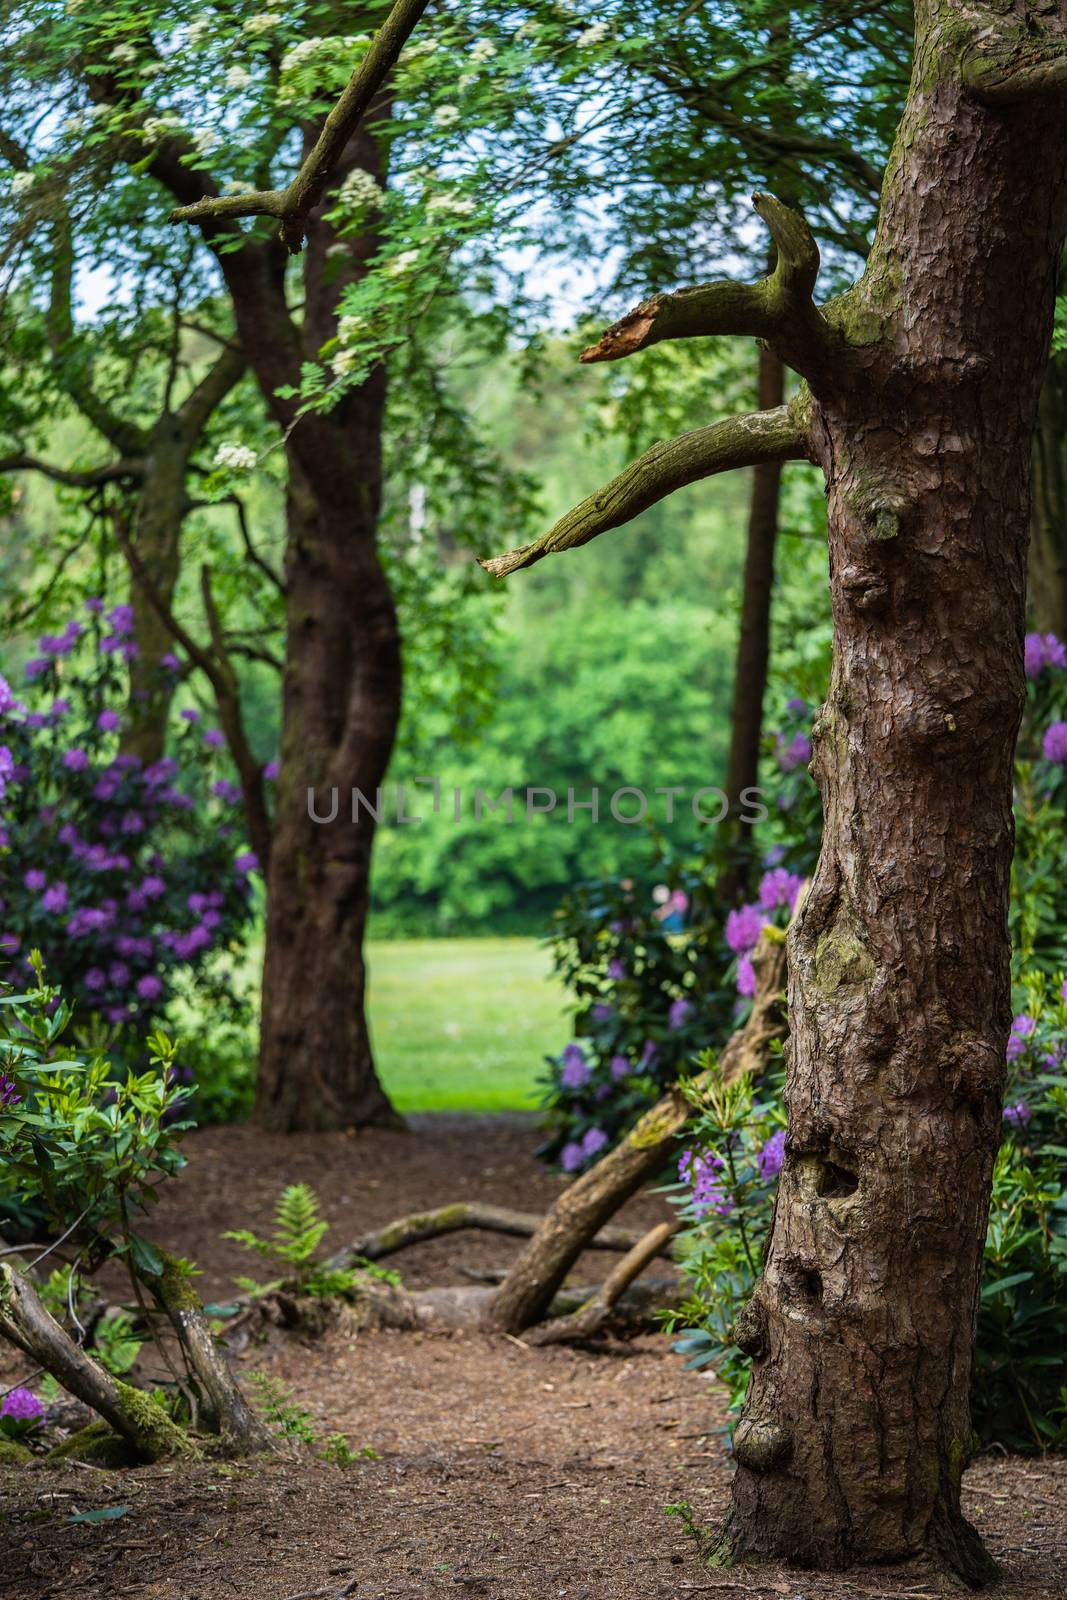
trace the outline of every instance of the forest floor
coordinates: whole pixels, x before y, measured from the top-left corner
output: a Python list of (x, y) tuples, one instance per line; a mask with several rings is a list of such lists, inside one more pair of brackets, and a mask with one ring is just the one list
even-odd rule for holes
[[(346, 1594), (358, 1600), (419, 1600), (464, 1594), (487, 1600), (677, 1600), (689, 1595), (785, 1597), (789, 1600), (920, 1600), (961, 1591), (916, 1566), (825, 1578), (793, 1570), (707, 1571), (667, 1505), (686, 1499), (699, 1525), (714, 1525), (729, 1497), (730, 1461), (723, 1442), (724, 1392), (705, 1375), (685, 1371), (663, 1336), (611, 1337), (590, 1348), (531, 1348), (505, 1337), (476, 1333), (355, 1333), (342, 1321), (315, 1341), (280, 1332), (242, 1353), (241, 1372), (260, 1371), (288, 1386), (321, 1437), (341, 1432), (355, 1452), (369, 1446), (378, 1456), (341, 1469), (304, 1454), (241, 1464), (160, 1465), (118, 1472), (71, 1464), (0, 1469), (0, 1595), (32, 1600), (144, 1597), (151, 1600), (268, 1600)], [(206, 1130), (189, 1138), (190, 1165), (153, 1216), (152, 1236), (198, 1261), (205, 1299), (232, 1296), (234, 1274), (255, 1272), (241, 1248), (218, 1237), (222, 1226), (267, 1230), (280, 1187), (301, 1179), (314, 1185), (330, 1223), (329, 1248), (406, 1212), (460, 1198), (542, 1210), (559, 1191), (560, 1180), (537, 1166), (534, 1125), (518, 1116), (415, 1118), (412, 1132), (280, 1139), (237, 1127)], [(999, 1600), (1061, 1600), (1067, 1593), (1067, 1461), (992, 1456), (978, 1459), (964, 1478), (964, 1505), (1004, 1569)], [(461, 1234), (416, 1246), (393, 1260), (409, 1287), (462, 1282), (467, 1273), (505, 1266), (520, 1242), (488, 1234)], [(645, 1194), (620, 1219), (646, 1225), (666, 1212), (662, 1197)], [(590, 1255), (578, 1267), (582, 1282), (602, 1275), (609, 1257)], [(111, 1511), (102, 1521), (73, 1520), (93, 1511)]]

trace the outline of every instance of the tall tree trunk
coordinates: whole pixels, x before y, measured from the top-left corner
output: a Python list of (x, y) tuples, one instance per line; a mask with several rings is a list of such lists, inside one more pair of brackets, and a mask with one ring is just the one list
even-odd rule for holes
[(1067, 192), (1062, 91), (1033, 102), (987, 105), (983, 57), (975, 56), (982, 95), (964, 88), (963, 44), (973, 19), (953, 0), (927, 0), (917, 7), (916, 59), (909, 100), (887, 172), (876, 242), (864, 277), (836, 315), (852, 346), (840, 379), (827, 375), (812, 409), (812, 435), (827, 478), (834, 659), (830, 694), (815, 723), (815, 768), (825, 807), (824, 841), (812, 888), (789, 937), (791, 1040), (786, 1154), (763, 1275), (740, 1327), (754, 1370), (735, 1440), (733, 1507), (718, 1556), (779, 1557), (827, 1568), (934, 1552), (975, 1582), (993, 1567), (960, 1509), (960, 1476), (972, 1445), (967, 1393), (992, 1167), (998, 1145), (1011, 995), (1007, 903), (1012, 845), (1012, 757), (1024, 692), (1022, 653), (1031, 440), (1048, 341)]
[[(728, 861), (718, 883), (721, 896), (732, 901), (748, 876), (753, 850), (752, 824), (741, 820), (742, 794), (758, 786), (760, 745), (769, 656), (771, 608), (782, 462), (763, 462), (751, 468), (751, 484), (739, 635), (735, 663), (731, 734), (725, 790), (730, 802), (731, 820), (727, 837)], [(761, 410), (780, 406), (784, 399), (784, 368), (781, 359), (767, 346), (758, 347), (758, 405)]]
[(1067, 638), (1067, 351), (1056, 351), (1049, 363), (1042, 388), (1034, 443), (1030, 557), (1029, 562), (1029, 599), (1035, 627), (1042, 633), (1052, 632), (1062, 639)]
[[(300, 360), (313, 358), (336, 333), (338, 299), (378, 247), (373, 230), (340, 242), (319, 208), (310, 218), (304, 265), (304, 320), (298, 329), (285, 306), (283, 250), (242, 251), (221, 257), (233, 298), (241, 341), (266, 399), (287, 429), (287, 636), (280, 765), (269, 872), (256, 1115), (262, 1126), (283, 1132), (395, 1123), (398, 1119), (376, 1076), (365, 1014), (364, 938), (369, 901), (374, 818), (362, 804), (353, 819), (352, 790), (359, 790), (373, 808), (391, 755), (400, 713), (402, 673), (396, 610), (377, 550), (386, 383), (381, 368), (324, 414), (293, 420), (278, 404), (277, 389), (298, 377)], [(351, 142), (334, 187), (357, 165), (383, 181), (382, 159), (371, 135), (361, 130)], [(333, 790), (338, 800), (336, 820), (317, 823), (312, 815), (329, 816)], [(329, 253), (341, 242), (349, 252), (345, 259)]]

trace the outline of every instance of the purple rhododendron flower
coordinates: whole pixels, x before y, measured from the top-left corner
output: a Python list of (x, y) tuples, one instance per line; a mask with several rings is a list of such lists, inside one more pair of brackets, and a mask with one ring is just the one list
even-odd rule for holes
[(195, 724), (201, 722), (201, 715), (199, 711), (193, 708), (183, 708), (179, 714), (181, 719), (190, 724)]
[(769, 1138), (757, 1156), (756, 1163), (760, 1178), (766, 1183), (777, 1176), (783, 1165), (786, 1133), (784, 1129), (780, 1129)]
[(221, 731), (217, 729), (207, 729), (203, 736), (203, 743), (210, 748), (215, 749), (220, 749), (225, 747), (225, 737)]
[(66, 911), (68, 904), (68, 892), (67, 885), (63, 882), (58, 882), (51, 885), (44, 893), (41, 900), (41, 906), (47, 912), (53, 914), (61, 914)]
[(609, 1143), (608, 1136), (604, 1131), (597, 1127), (593, 1127), (586, 1132), (581, 1141), (581, 1149), (584, 1160), (589, 1160)]
[(644, 1045), (638, 1065), (638, 1071), (653, 1069), (658, 1057), (658, 1047), (652, 1040), (647, 1040)]
[(678, 1170), (680, 1181), (691, 1184), (693, 1190), (692, 1201), (694, 1212), (701, 1218), (713, 1209), (721, 1216), (728, 1216), (734, 1209), (734, 1201), (724, 1188), (720, 1176), (724, 1165), (720, 1157), (710, 1153), (705, 1154), (689, 1150), (684, 1152), (679, 1161)]
[(1025, 1101), (1019, 1100), (1013, 1104), (1006, 1106), (1003, 1112), (1003, 1118), (1009, 1125), (1017, 1128), (1023, 1126), (1030, 1121), (1032, 1113), (1030, 1108)]
[(1008, 1061), (1016, 1060), (1027, 1048), (1026, 1039), (1035, 1032), (1037, 1024), (1035, 1019), (1026, 1014), (1020, 1014), (1013, 1019), (1011, 1031), (1009, 1037), (1006, 1054)]
[(754, 948), (758, 941), (765, 919), (759, 907), (754, 905), (746, 905), (729, 912), (726, 921), (725, 933), (727, 945), (735, 954), (742, 955)]
[(148, 1000), (157, 1000), (163, 992), (163, 983), (157, 976), (149, 974), (140, 978), (136, 985), (136, 992), (141, 999)]
[(608, 978), (612, 981), (619, 981), (626, 977), (626, 969), (624, 963), (618, 958), (614, 958), (608, 963), (607, 974)]
[(671, 1030), (675, 1031), (683, 1027), (694, 1008), (691, 1002), (683, 997), (672, 1002), (668, 1015), (668, 1025)]
[(263, 767), (263, 776), (266, 781), (276, 781), (279, 774), (279, 764), (277, 760), (271, 760)]
[(560, 1155), (560, 1165), (563, 1171), (568, 1173), (576, 1171), (585, 1163), (581, 1144), (572, 1141), (564, 1145)]
[(165, 669), (172, 672), (179, 672), (181, 664), (179, 659), (174, 653), (168, 652), (163, 655), (160, 662), (161, 666)]
[(134, 616), (133, 607), (128, 604), (119, 604), (107, 612), (106, 619), (115, 633), (124, 636), (131, 634), (134, 624)]
[(784, 860), (786, 853), (784, 845), (780, 844), (774, 844), (766, 853), (763, 858), (763, 865), (768, 868), (772, 868), (777, 866)]
[(630, 1069), (629, 1063), (625, 1055), (617, 1054), (610, 1059), (609, 1068), (611, 1078), (616, 1082), (622, 1081), (629, 1075)]
[(780, 769), (784, 772), (790, 772), (807, 765), (811, 758), (812, 748), (810, 739), (804, 734), (799, 732), (787, 743), (783, 735), (779, 735), (777, 741), (777, 758)]
[(17, 1091), (17, 1087), (14, 1081), (4, 1073), (0, 1073), (0, 1107), (12, 1106), (20, 1103), (22, 1097)]
[(7, 785), (14, 775), (15, 767), (14, 761), (9, 748), (5, 746), (0, 746), (0, 801), (5, 798), (7, 791)]
[(1040, 634), (1035, 632), (1026, 634), (1024, 641), (1024, 669), (1027, 678), (1032, 680), (1037, 678), (1043, 669), (1045, 664), (1044, 642)]
[(97, 966), (86, 971), (83, 980), (84, 986), (91, 991), (98, 992), (106, 987), (107, 979), (105, 972)]
[(105, 708), (96, 719), (97, 727), (106, 732), (117, 732), (121, 725), (121, 718), (115, 710)]
[(604, 1003), (597, 1003), (592, 1008), (591, 1014), (594, 1021), (603, 1023), (609, 1021), (616, 1015), (613, 1007)]
[(1056, 764), (1067, 765), (1067, 722), (1060, 721), (1050, 724), (1044, 735), (1042, 748), (1045, 759)]
[(0, 674), (0, 716), (4, 716), (13, 711), (20, 711), (23, 707), (14, 694), (5, 678)]
[(252, 852), (244, 852), (236, 857), (234, 865), (238, 875), (245, 875), (259, 869), (258, 857)]
[(79, 748), (73, 748), (64, 754), (62, 764), (65, 769), (69, 771), (79, 772), (87, 769), (90, 762), (85, 751)]
[(42, 675), (50, 666), (49, 660), (44, 657), (32, 658), (25, 663), (24, 676), (31, 681)]
[(238, 786), (227, 780), (218, 780), (211, 785), (211, 793), (216, 797), (230, 804), (237, 804), (241, 798), (241, 791)]
[(760, 882), (758, 892), (759, 906), (766, 911), (771, 911), (780, 906), (785, 907), (791, 914), (803, 880), (799, 876), (788, 871), (782, 867), (776, 867), (765, 873)]
[(0, 1403), (0, 1416), (23, 1422), (40, 1422), (45, 1413), (45, 1407), (39, 1398), (28, 1388), (19, 1387), (11, 1390)]
[(40, 869), (31, 867), (24, 875), (23, 883), (28, 890), (35, 893), (44, 889), (47, 884), (47, 874)]
[(562, 1086), (571, 1089), (580, 1089), (588, 1083), (591, 1075), (583, 1050), (576, 1043), (566, 1046), (561, 1058), (562, 1065), (560, 1079)]
[(737, 985), (738, 993), (744, 998), (754, 998), (756, 986), (755, 971), (749, 954), (739, 956), (737, 970)]

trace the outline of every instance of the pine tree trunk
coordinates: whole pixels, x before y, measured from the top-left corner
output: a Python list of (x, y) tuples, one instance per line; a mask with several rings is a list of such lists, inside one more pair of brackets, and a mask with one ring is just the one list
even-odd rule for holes
[[(739, 811), (751, 816), (751, 808), (743, 808), (742, 793), (758, 786), (760, 745), (770, 646), (771, 605), (779, 511), (782, 462), (763, 462), (752, 468), (739, 635), (735, 663), (731, 734), (725, 790), (730, 802), (729, 864), (718, 882), (721, 896), (731, 902), (745, 881), (752, 853), (752, 825), (740, 820)], [(779, 357), (764, 345), (758, 351), (758, 408), (764, 410), (778, 407), (784, 400), (784, 367)]]
[(1033, 495), (1029, 573), (1029, 599), (1035, 628), (1042, 633), (1051, 632), (1061, 639), (1067, 638), (1067, 351), (1057, 351), (1049, 363), (1042, 388), (1034, 445), (1033, 468)]
[(835, 664), (828, 698), (815, 723), (813, 768), (823, 796), (825, 838), (812, 888), (790, 934), (790, 1047), (786, 1153), (764, 1273), (740, 1325), (740, 1345), (754, 1358), (750, 1387), (735, 1439), (737, 1475), (718, 1558), (773, 1557), (829, 1568), (935, 1552), (974, 1582), (989, 1576), (992, 1564), (960, 1510), (960, 1477), (972, 1445), (967, 1390), (992, 1168), (998, 1144), (1011, 991), (1007, 907), (1012, 846), (1012, 757), (1024, 693), (1022, 662), (1030, 452), (1065, 221), (1063, 96), (991, 109), (962, 87), (960, 7), (947, 0), (918, 6), (916, 60), (909, 101), (889, 164), (876, 243), (863, 280), (838, 315), (852, 345), (841, 381), (820, 384), (811, 426), (827, 482)]

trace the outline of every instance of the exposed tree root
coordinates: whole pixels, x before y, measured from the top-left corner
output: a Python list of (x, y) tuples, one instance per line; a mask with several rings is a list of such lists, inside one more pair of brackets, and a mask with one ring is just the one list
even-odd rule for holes
[[(605, 1223), (630, 1197), (659, 1174), (675, 1150), (691, 1114), (691, 1105), (679, 1088), (673, 1088), (641, 1118), (627, 1137), (588, 1172), (579, 1177), (562, 1194), (487, 1306), (486, 1325), (515, 1335), (542, 1320), (571, 1267)], [(753, 955), (757, 989), (749, 1021), (729, 1039), (716, 1069), (727, 1082), (760, 1073), (766, 1064), (771, 1043), (784, 1038), (787, 1026), (784, 1000), (786, 958), (784, 938), (779, 930), (765, 930)]]
[(598, 1333), (610, 1318), (622, 1294), (669, 1241), (677, 1229), (677, 1222), (663, 1222), (651, 1229), (616, 1265), (597, 1289), (577, 1310), (526, 1331), (526, 1342), (538, 1346), (586, 1339)]
[[(357, 1266), (360, 1260), (376, 1261), (415, 1244), (461, 1230), (473, 1229), (529, 1238), (541, 1229), (545, 1221), (543, 1214), (519, 1211), (479, 1202), (460, 1201), (429, 1211), (407, 1215), (356, 1239), (330, 1259), (328, 1265), (338, 1270)], [(587, 1248), (628, 1253), (643, 1237), (635, 1230), (613, 1226), (604, 1228), (588, 1241)]]
[(53, 1376), (66, 1390), (96, 1411), (143, 1459), (154, 1460), (169, 1456), (190, 1456), (198, 1454), (194, 1441), (151, 1396), (115, 1378), (74, 1342), (44, 1306), (32, 1284), (8, 1263), (0, 1263), (0, 1333)]

